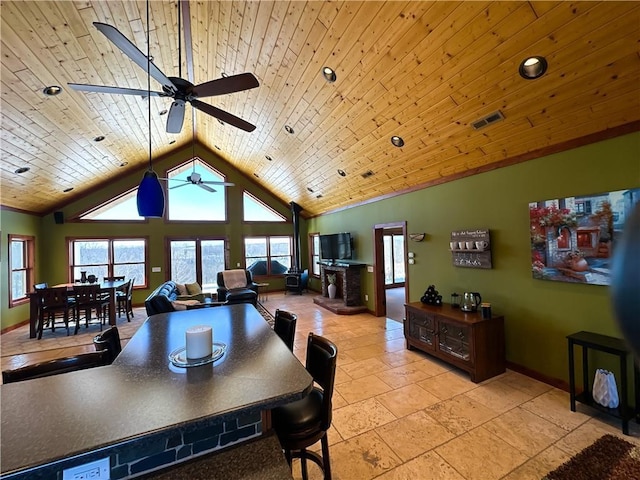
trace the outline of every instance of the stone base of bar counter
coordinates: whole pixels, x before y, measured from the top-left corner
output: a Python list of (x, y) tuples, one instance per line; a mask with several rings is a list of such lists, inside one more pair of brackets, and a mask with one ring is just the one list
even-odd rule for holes
[(225, 450), (198, 458), (140, 477), (143, 480), (293, 480), (290, 469), (277, 438), (273, 433), (238, 445)]

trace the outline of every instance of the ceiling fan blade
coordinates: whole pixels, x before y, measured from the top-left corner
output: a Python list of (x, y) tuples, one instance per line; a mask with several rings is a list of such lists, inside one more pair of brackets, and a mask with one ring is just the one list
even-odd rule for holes
[[(150, 93), (146, 90), (107, 86), (69, 83), (67, 85), (74, 90), (81, 91), (98, 93), (119, 94), (140, 96), (147, 97)], [(151, 91), (151, 96), (166, 97), (171, 95), (163, 92)]]
[(198, 97), (204, 97), (213, 96), (236, 92), (251, 89), (259, 86), (258, 81), (254, 75), (249, 73), (240, 74), (221, 78), (209, 81), (195, 86), (192, 91), (193, 94)]
[(215, 193), (216, 191), (216, 190), (212, 188), (207, 185), (205, 185), (202, 183), (197, 183), (196, 185), (212, 193)]
[(185, 107), (185, 102), (182, 100), (175, 100), (172, 104), (168, 115), (166, 127), (166, 131), (169, 133), (180, 133), (183, 123), (184, 119)]
[(135, 63), (140, 66), (143, 70), (147, 71), (147, 66), (149, 66), (149, 74), (160, 83), (167, 92), (175, 92), (176, 88), (169, 78), (152, 62), (148, 62), (147, 56), (143, 53), (127, 38), (115, 27), (101, 22), (93, 22), (93, 25), (111, 41), (118, 48)]
[(203, 181), (199, 183), (212, 185), (229, 186), (235, 186), (235, 184), (230, 182), (211, 181)]
[(168, 188), (170, 189), (174, 189), (189, 185), (191, 183), (189, 182), (187, 183), (183, 183), (183, 184), (171, 187)]
[(191, 101), (192, 106), (204, 112), (229, 124), (251, 133), (257, 127), (242, 119), (211, 105), (205, 103), (195, 99)]
[(161, 177), (157, 178), (160, 180), (171, 181), (175, 181), (188, 182), (187, 180), (178, 178), (159, 178)]

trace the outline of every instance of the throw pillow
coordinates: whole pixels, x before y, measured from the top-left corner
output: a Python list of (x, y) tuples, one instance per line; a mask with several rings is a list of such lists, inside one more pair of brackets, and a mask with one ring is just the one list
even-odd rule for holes
[(185, 286), (189, 295), (199, 294), (203, 292), (200, 285), (196, 282), (189, 284), (185, 284)]
[(181, 296), (188, 295), (188, 292), (185, 284), (180, 284), (176, 283), (176, 287), (178, 291), (178, 295)]

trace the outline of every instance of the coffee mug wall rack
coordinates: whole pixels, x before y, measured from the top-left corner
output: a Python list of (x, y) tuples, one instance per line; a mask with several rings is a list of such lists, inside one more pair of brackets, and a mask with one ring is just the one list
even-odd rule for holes
[(490, 233), (489, 229), (476, 229), (472, 230), (468, 230), (452, 231), (449, 245), (452, 256), (454, 266), (470, 268), (483, 268), (488, 269), (492, 268), (491, 253), (491, 246)]

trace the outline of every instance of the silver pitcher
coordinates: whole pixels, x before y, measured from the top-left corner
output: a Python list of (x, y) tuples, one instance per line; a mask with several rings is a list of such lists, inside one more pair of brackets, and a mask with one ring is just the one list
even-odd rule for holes
[(477, 311), (477, 310), (480, 305), (482, 301), (480, 294), (477, 292), (465, 292), (463, 295), (463, 299), (461, 303), (460, 310), (467, 312), (473, 312)]

